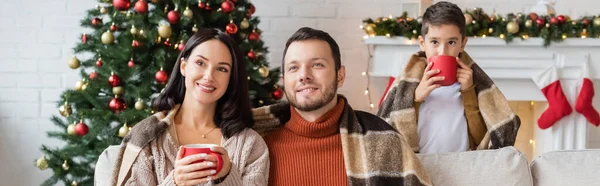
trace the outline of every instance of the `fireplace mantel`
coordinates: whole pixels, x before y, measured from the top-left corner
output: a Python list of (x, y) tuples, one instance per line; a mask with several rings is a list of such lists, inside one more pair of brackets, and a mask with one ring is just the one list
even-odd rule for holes
[[(508, 100), (513, 101), (546, 101), (545, 97), (530, 77), (553, 65), (557, 67), (562, 86), (570, 103), (574, 106), (580, 85), (579, 85), (582, 63), (589, 62), (590, 71), (594, 80), (600, 79), (600, 39), (592, 38), (583, 39), (579, 38), (569, 38), (560, 43), (553, 43), (548, 47), (544, 47), (542, 38), (530, 38), (525, 40), (517, 39), (507, 44), (504, 40), (497, 38), (476, 38), (470, 37), (465, 50), (492, 79)], [(571, 149), (581, 149), (600, 146), (600, 132), (587, 122), (583, 116), (575, 112), (555, 124), (552, 128), (545, 130), (536, 129), (535, 155), (548, 151)], [(401, 74), (403, 68), (410, 56), (419, 50), (418, 40), (401, 37), (388, 38), (381, 36), (365, 38), (364, 43), (372, 47), (373, 55), (369, 75), (373, 77), (395, 77)], [(593, 104), (596, 108), (600, 108), (600, 99), (595, 96)], [(594, 90), (600, 95), (600, 84), (597, 84)], [(564, 55), (564, 63), (556, 59)], [(539, 110), (543, 111), (547, 105), (543, 105)], [(534, 120), (529, 123), (536, 123)]]

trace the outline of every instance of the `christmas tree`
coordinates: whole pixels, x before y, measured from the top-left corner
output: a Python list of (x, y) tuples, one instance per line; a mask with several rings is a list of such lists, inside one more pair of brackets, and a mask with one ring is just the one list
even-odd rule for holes
[(53, 176), (46, 180), (42, 185), (54, 185), (59, 181), (73, 185), (93, 185), (94, 168), (98, 157), (109, 145), (118, 145), (134, 124), (154, 113), (149, 106), (153, 99), (165, 86), (178, 54), (184, 47), (186, 40), (200, 28), (218, 28), (233, 36), (238, 43), (241, 51), (246, 54), (249, 89), (253, 107), (257, 107), (275, 102), (283, 96), (283, 91), (276, 85), (280, 73), (279, 69), (269, 70), (265, 56), (268, 51), (260, 37), (259, 19), (252, 16), (256, 8), (246, 0), (153, 0), (149, 2), (142, 0), (99, 0), (99, 5), (87, 11), (87, 16), (80, 22), (83, 27), (90, 28), (91, 32), (81, 34), (81, 42), (74, 47), (74, 57), (68, 61), (68, 66), (73, 69), (79, 69), (82, 79), (75, 83), (75, 89), (64, 91), (57, 106), (61, 115), (52, 117), (51, 122), (65, 130), (48, 132), (48, 136), (65, 141), (66, 146), (58, 148), (41, 147), (43, 154), (35, 163), (37, 167), (43, 170), (49, 168), (53, 171)]

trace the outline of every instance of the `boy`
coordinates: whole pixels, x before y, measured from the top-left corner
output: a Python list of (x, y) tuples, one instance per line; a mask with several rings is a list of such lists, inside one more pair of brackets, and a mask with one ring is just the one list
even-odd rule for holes
[[(390, 87), (377, 114), (386, 120), (405, 136), (415, 152), (427, 154), (433, 153), (456, 152), (479, 149), (497, 148), (514, 145), (515, 140), (520, 124), (520, 119), (514, 113), (505, 98), (492, 81), (474, 61), (464, 51), (467, 41), (465, 30), (465, 19), (462, 10), (453, 3), (441, 1), (428, 8), (423, 16), (422, 27), (422, 35), (418, 37), (421, 51), (413, 55), (405, 67), (404, 72)], [(432, 63), (427, 62), (427, 58), (439, 55), (444, 55), (456, 57), (459, 67), (456, 73), (457, 82), (449, 86), (441, 86), (434, 83), (445, 78), (441, 76), (434, 76), (441, 71), (431, 69)]]

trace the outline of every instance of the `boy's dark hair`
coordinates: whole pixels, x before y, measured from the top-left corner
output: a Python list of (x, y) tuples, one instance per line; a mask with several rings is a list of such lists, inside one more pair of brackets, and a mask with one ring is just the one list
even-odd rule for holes
[(457, 26), (463, 38), (466, 37), (466, 33), (465, 29), (466, 29), (465, 19), (464, 15), (462, 11), (456, 4), (449, 2), (441, 1), (427, 8), (422, 18), (422, 22), (421, 35), (424, 37), (428, 32), (429, 26), (437, 26), (445, 24)]
[(288, 48), (293, 42), (314, 39), (324, 41), (329, 44), (334, 61), (336, 73), (341, 67), (341, 55), (339, 47), (335, 40), (326, 32), (307, 27), (303, 27), (299, 29), (288, 39), (284, 50), (282, 62), (282, 76), (285, 71), (284, 67), (285, 61), (284, 61)]
[(254, 122), (252, 116), (247, 79), (246, 64), (242, 54), (239, 49), (238, 45), (233, 38), (224, 32), (216, 29), (200, 29), (188, 39), (183, 50), (179, 55), (172, 71), (166, 87), (152, 103), (153, 110), (158, 111), (164, 111), (171, 110), (175, 105), (183, 103), (186, 91), (185, 82), (185, 78), (180, 71), (181, 59), (187, 60), (191, 54), (192, 50), (204, 42), (215, 39), (226, 45), (232, 58), (232, 65), (229, 83), (226, 92), (217, 102), (214, 118), (215, 124), (220, 128), (224, 137), (229, 138), (247, 128), (251, 128)]

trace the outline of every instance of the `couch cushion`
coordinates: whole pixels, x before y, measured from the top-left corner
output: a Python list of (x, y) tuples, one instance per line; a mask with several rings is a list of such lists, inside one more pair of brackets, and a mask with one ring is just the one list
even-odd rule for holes
[(520, 152), (513, 147), (506, 147), (501, 149), (491, 150), (484, 150), (453, 153), (431, 154), (425, 155), (419, 154), (417, 155), (420, 159), (431, 179), (435, 185), (452, 186), (480, 185), (527, 186), (532, 185), (531, 175), (526, 157)]
[(116, 159), (119, 152), (120, 146), (118, 145), (112, 145), (103, 151), (103, 152), (99, 157), (95, 167), (94, 180), (94, 185), (110, 185), (110, 182), (112, 178), (112, 175)]
[(585, 150), (559, 151), (549, 152), (535, 158), (531, 164), (531, 168), (534, 185), (552, 186), (557, 185), (581, 186), (596, 185), (600, 184), (600, 150), (596, 149), (597, 150)]

